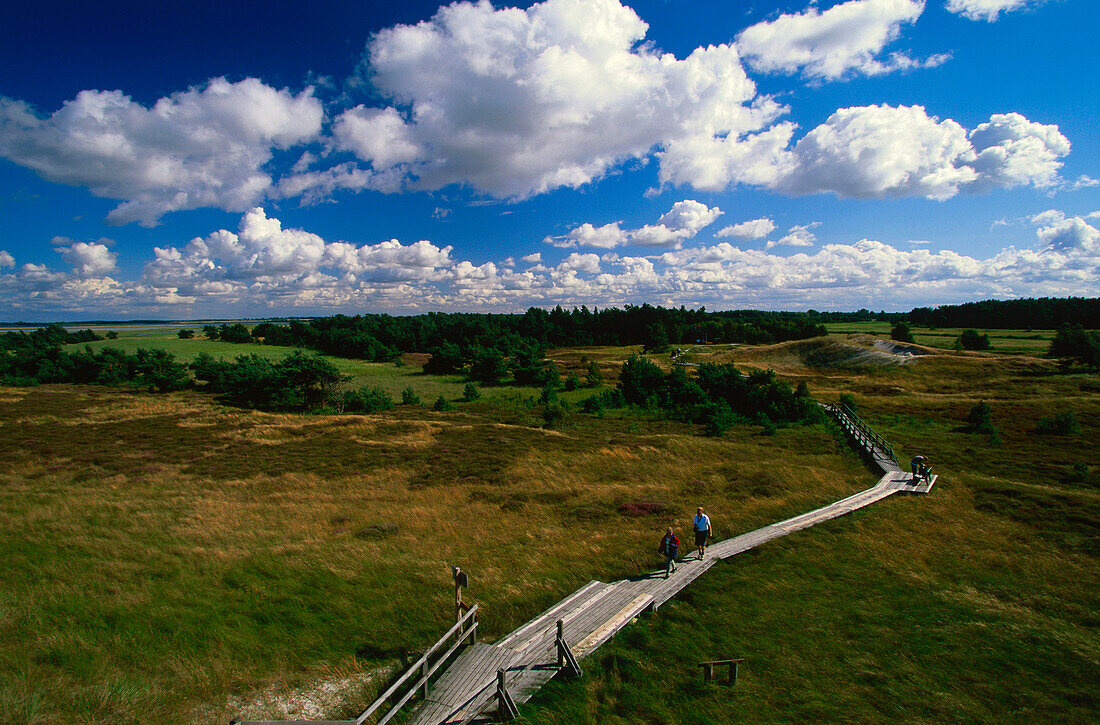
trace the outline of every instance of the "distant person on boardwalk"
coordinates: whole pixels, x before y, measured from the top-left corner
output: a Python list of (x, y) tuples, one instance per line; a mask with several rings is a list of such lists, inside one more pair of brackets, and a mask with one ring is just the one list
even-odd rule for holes
[(707, 541), (712, 535), (711, 524), (709, 517), (705, 514), (702, 506), (699, 506), (693, 521), (693, 528), (695, 540), (695, 546), (697, 547), (700, 559), (704, 558)]
[(924, 455), (917, 455), (912, 458), (910, 462), (913, 479), (914, 484), (923, 477), (926, 464), (928, 460)]
[(674, 533), (673, 529), (669, 527), (661, 541), (658, 551), (666, 557), (666, 563), (665, 578), (668, 578), (670, 572), (675, 572), (676, 569), (675, 562), (680, 544), (680, 541)]

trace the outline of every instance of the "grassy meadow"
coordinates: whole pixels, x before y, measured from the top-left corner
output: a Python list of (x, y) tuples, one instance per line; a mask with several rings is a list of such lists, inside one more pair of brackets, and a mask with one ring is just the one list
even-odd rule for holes
[[(1043, 356), (1048, 351), (1057, 331), (1053, 330), (1026, 330), (978, 329), (977, 333), (989, 335), (990, 352)], [(953, 350), (956, 341), (966, 328), (935, 328), (912, 326), (911, 331), (916, 344), (948, 350)], [(825, 326), (831, 335), (867, 334), (889, 340), (892, 326), (889, 322), (873, 322), (829, 323)]]
[[(376, 416), (280, 416), (223, 407), (195, 391), (158, 395), (98, 387), (0, 388), (0, 612), (0, 721), (19, 723), (225, 723), (232, 717), (344, 717), (358, 713), (405, 650), (423, 648), (446, 629), (451, 607), (450, 565), (459, 564), (472, 575), (468, 599), (481, 604), (485, 640), (502, 635), (592, 578), (618, 578), (657, 566), (656, 543), (666, 524), (686, 529), (695, 505), (707, 506), (722, 539), (829, 502), (869, 486), (877, 478), (827, 424), (785, 429), (770, 437), (745, 424), (717, 440), (642, 412), (613, 412), (602, 418), (574, 414), (560, 430), (542, 430), (540, 415), (509, 387), (443, 414), (410, 405)], [(904, 455), (928, 454), (942, 479), (929, 497), (893, 497), (854, 516), (809, 529), (722, 563), (652, 617), (642, 618), (587, 660), (581, 683), (555, 683), (520, 711), (526, 723), (925, 722), (1093, 722), (1097, 720), (1100, 489), (1094, 458), (1100, 423), (1100, 376), (1062, 373), (1048, 361), (1025, 355), (944, 353), (919, 357), (905, 366), (812, 367), (789, 345), (693, 352), (693, 356), (772, 368), (789, 381), (806, 380), (821, 401), (852, 394), (862, 415)], [(395, 396), (414, 380), (461, 390), (461, 382), (418, 375), (419, 368), (342, 361), (371, 385), (390, 379)], [(745, 657), (738, 687), (703, 686), (696, 661)], [(991, 403), (1000, 441), (961, 428), (969, 408), (981, 398)], [(1034, 434), (1038, 419), (1070, 408), (1081, 426), (1076, 436)], [(572, 365), (583, 353), (610, 371), (629, 349), (553, 350), (550, 358)], [(639, 518), (620, 514), (622, 503), (661, 502), (664, 511)], [(165, 345), (193, 344), (200, 351), (234, 345), (164, 338)], [(258, 345), (240, 351), (282, 354)]]

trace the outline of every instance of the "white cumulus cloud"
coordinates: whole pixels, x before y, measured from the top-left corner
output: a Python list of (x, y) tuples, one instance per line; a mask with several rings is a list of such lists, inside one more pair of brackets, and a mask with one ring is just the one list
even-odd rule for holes
[(89, 277), (102, 276), (116, 268), (116, 255), (110, 251), (106, 245), (98, 243), (74, 242), (68, 246), (57, 247), (57, 251), (61, 254), (63, 260), (73, 268), (74, 274), (80, 277)]
[(1018, 114), (998, 114), (969, 133), (955, 121), (928, 116), (924, 108), (883, 105), (840, 109), (795, 144), (775, 188), (794, 194), (831, 192), (843, 197), (868, 198), (919, 196), (940, 200), (952, 197), (964, 189), (972, 191), (1021, 185), (1049, 186), (1055, 182), (1062, 158), (1069, 152), (1069, 143), (1056, 126), (1034, 123)]
[(809, 224), (792, 226), (788, 231), (788, 233), (777, 240), (769, 241), (766, 246), (767, 250), (776, 246), (811, 247), (816, 243), (816, 236), (811, 230), (819, 226), (821, 222), (813, 222)]
[(646, 157), (656, 147), (720, 133), (736, 137), (763, 127), (782, 110), (776, 103), (755, 100), (756, 89), (743, 70), (736, 50), (726, 45), (698, 48), (683, 59), (658, 53), (642, 42), (648, 26), (629, 8), (614, 0), (547, 0), (525, 9), (493, 7), (487, 0), (443, 6), (430, 21), (388, 28), (376, 34), (367, 47), (363, 75), (376, 91), (395, 105), (381, 109), (359, 106), (341, 114), (334, 123), (337, 146), (354, 153), (376, 172), (397, 168), (408, 186), (430, 190), (461, 183), (500, 198), (521, 198), (559, 187), (578, 187), (600, 177), (623, 160)]
[(713, 223), (723, 212), (717, 207), (709, 207), (700, 202), (688, 199), (676, 202), (671, 209), (660, 217), (656, 223), (634, 229), (622, 230), (618, 221), (598, 227), (586, 222), (560, 237), (549, 236), (544, 239), (546, 243), (565, 248), (581, 246), (608, 249), (629, 244), (648, 247), (679, 247), (684, 241), (697, 235), (699, 231)]
[(971, 20), (993, 22), (999, 18), (1000, 14), (1037, 6), (1041, 4), (1046, 0), (947, 0), (946, 9), (953, 13), (959, 14)]
[(764, 217), (725, 227), (715, 232), (715, 237), (730, 237), (745, 241), (763, 238), (769, 235), (776, 229), (776, 225), (770, 218)]
[(916, 21), (924, 10), (924, 0), (850, 0), (821, 11), (813, 6), (798, 14), (784, 14), (773, 20), (759, 23), (744, 30), (737, 37), (737, 47), (755, 70), (763, 72), (801, 73), (810, 78), (833, 80), (852, 74), (877, 75), (893, 71), (939, 65), (947, 58), (941, 55), (922, 60), (916, 60), (898, 51), (883, 57), (882, 50), (900, 36), (902, 26)]
[(42, 119), (25, 103), (0, 97), (0, 156), (31, 169), (48, 181), (87, 187), (95, 196), (123, 200), (107, 217), (114, 223), (138, 221), (151, 226), (166, 212), (207, 206), (241, 212), (262, 199), (272, 186), (272, 179), (263, 168), (276, 148), (286, 148), (319, 135), (324, 111), (310, 88), (296, 95), (269, 87), (253, 77), (234, 83), (216, 77), (203, 86), (160, 99), (147, 109), (120, 91), (83, 91), (51, 115)]

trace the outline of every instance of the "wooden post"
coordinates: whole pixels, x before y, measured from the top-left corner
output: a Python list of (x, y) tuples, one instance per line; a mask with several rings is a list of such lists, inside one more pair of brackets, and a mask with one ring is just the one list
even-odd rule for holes
[(704, 672), (704, 682), (707, 683), (712, 682), (714, 673), (713, 668), (713, 663), (707, 663), (703, 664)]
[(428, 687), (428, 677), (429, 665), (426, 657), (421, 667), (421, 672), (422, 684), (420, 690), (421, 698), (425, 700), (427, 699)]
[(455, 568), (456, 575), (455, 578), (455, 621), (457, 622), (461, 620), (462, 612), (462, 604), (463, 606), (462, 598), (461, 585), (456, 574), (462, 570)]
[[(556, 624), (557, 630), (557, 642), (564, 642), (564, 624), (563, 620), (559, 619)], [(563, 667), (565, 663), (565, 656), (560, 645), (557, 651), (557, 661), (556, 665), (559, 669)]]
[(506, 688), (506, 677), (504, 669), (498, 669), (497, 674), (497, 690), (496, 694), (498, 703), (498, 720), (501, 722), (508, 722), (518, 717), (518, 709), (508, 692)]

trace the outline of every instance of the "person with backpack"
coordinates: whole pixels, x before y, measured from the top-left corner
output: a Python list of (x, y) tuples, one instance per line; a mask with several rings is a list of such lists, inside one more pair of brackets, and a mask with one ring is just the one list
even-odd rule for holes
[(665, 578), (668, 578), (670, 572), (674, 572), (676, 569), (675, 562), (680, 544), (680, 541), (670, 526), (666, 532), (659, 545), (658, 552), (666, 557), (666, 561)]
[(698, 550), (700, 560), (704, 557), (706, 545), (709, 538), (713, 537), (710, 518), (704, 512), (703, 506), (698, 506), (696, 515), (693, 520), (693, 528), (695, 539), (695, 545)]

